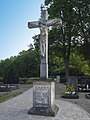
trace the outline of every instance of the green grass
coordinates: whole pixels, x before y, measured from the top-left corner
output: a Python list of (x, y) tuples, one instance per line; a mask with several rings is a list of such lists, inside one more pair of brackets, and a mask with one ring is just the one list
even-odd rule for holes
[(0, 103), (5, 101), (18, 95), (22, 93), (17, 92), (19, 93), (12, 94), (14, 93), (8, 93), (0, 95)]
[(33, 86), (31, 85), (20, 85), (20, 88), (16, 90), (14, 90), (10, 92), (1, 92), (0, 95), (0, 103), (10, 99), (17, 96), (21, 94)]

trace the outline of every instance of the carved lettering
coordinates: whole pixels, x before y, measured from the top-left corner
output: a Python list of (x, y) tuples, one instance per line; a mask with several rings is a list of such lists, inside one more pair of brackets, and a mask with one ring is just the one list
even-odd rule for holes
[(37, 87), (36, 85), (34, 89), (35, 99), (35, 103), (37, 107), (40, 107), (44, 106), (45, 107), (46, 106), (47, 107), (49, 103), (49, 95), (50, 87), (46, 85), (42, 86), (44, 85), (37, 85)]

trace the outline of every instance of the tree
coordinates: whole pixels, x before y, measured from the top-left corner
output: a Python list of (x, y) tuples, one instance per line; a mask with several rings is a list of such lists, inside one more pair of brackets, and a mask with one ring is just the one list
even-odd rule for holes
[(18, 84), (19, 83), (19, 79), (18, 72), (14, 70), (13, 65), (12, 65), (8, 66), (8, 67), (4, 73), (4, 78), (3, 76), (4, 82), (3, 80), (4, 84)]
[(18, 56), (17, 57), (17, 58), (14, 62), (14, 67), (16, 71), (18, 71), (20, 77), (38, 77), (39, 75), (39, 62), (38, 51), (37, 53), (36, 49), (28, 49), (30, 50), (20, 52)]
[(0, 78), (1, 76), (4, 80), (4, 83), (18, 83), (19, 81), (19, 77), (24, 77), (22, 78), (26, 77), (24, 78), (33, 77), (39, 77), (39, 62), (40, 64), (39, 51), (38, 53), (37, 49), (29, 49), (26, 51), (24, 50), (17, 55), (18, 56), (11, 57), (7, 59), (3, 60), (1, 60), (0, 65)]
[(85, 57), (81, 54), (80, 54), (75, 48), (73, 53), (71, 53), (70, 58), (70, 67), (72, 71), (71, 70), (71, 74), (75, 74), (73, 75), (77, 74), (75, 75), (81, 74), (86, 75), (90, 75), (90, 72), (89, 61), (85, 59)]
[[(52, 38), (53, 40), (53, 42), (54, 48), (56, 44), (56, 46), (57, 50), (59, 47), (62, 52), (62, 56), (64, 60), (65, 72), (65, 74), (68, 81), (69, 69), (69, 63), (71, 51), (74, 47), (78, 45), (78, 46), (85, 42), (88, 42), (89, 40), (88, 35), (89, 37), (89, 32), (88, 30), (90, 26), (89, 27), (90, 18), (89, 20), (90, 8), (90, 2), (87, 0), (45, 0), (45, 4), (48, 5), (49, 5), (48, 10), (49, 14), (49, 18), (61, 18), (63, 23), (63, 24), (59, 31), (58, 29), (56, 32), (54, 32), (53, 36), (56, 36)], [(50, 34), (52, 35), (52, 31), (55, 31), (56, 28), (53, 27)], [(61, 58), (61, 51), (58, 52)], [(57, 49), (57, 44), (58, 44), (58, 48)], [(56, 37), (59, 36), (58, 38)]]

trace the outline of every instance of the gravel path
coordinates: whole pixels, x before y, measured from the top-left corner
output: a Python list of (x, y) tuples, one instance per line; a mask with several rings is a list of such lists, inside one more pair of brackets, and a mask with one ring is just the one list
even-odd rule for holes
[(0, 120), (90, 120), (90, 114), (82, 108), (75, 104), (65, 101), (61, 100), (60, 96), (57, 95), (60, 95), (59, 90), (60, 85), (56, 85), (58, 86), (56, 87), (58, 91), (56, 91), (56, 97), (58, 96), (58, 100), (56, 100), (56, 104), (59, 108), (59, 110), (56, 116), (55, 117), (39, 116), (33, 115), (29, 115), (27, 114), (28, 110), (32, 107), (32, 97), (33, 99), (32, 92), (32, 88), (20, 95), (14, 98), (0, 104)]
[(87, 99), (85, 96), (85, 94), (88, 94), (85, 92), (79, 92), (79, 99), (65, 99), (60, 97), (63, 95), (63, 94), (65, 90), (66, 86), (62, 84), (56, 84), (56, 97), (57, 99), (66, 101), (74, 103), (82, 107), (83, 108), (90, 114), (90, 99)]

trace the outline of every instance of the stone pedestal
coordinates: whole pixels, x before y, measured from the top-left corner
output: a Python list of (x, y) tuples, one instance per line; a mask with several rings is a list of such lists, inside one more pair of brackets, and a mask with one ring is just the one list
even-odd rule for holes
[(58, 110), (58, 108), (55, 104), (55, 82), (45, 81), (37, 81), (39, 82), (34, 82), (33, 85), (33, 106), (28, 112), (28, 114), (37, 115), (51, 116), (55, 116)]

